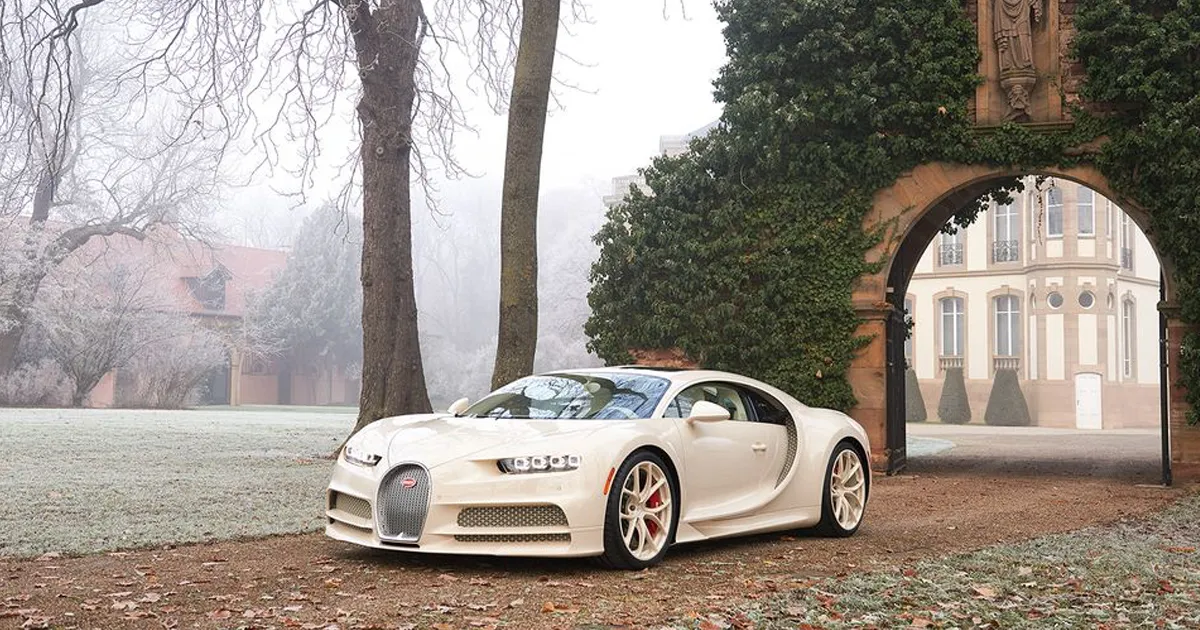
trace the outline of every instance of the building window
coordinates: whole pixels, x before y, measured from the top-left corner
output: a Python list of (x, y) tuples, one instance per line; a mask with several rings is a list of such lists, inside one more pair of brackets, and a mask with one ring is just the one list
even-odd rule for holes
[(1136, 312), (1133, 300), (1128, 298), (1123, 301), (1122, 308), (1122, 373), (1125, 378), (1132, 378), (1134, 373), (1134, 362), (1136, 337), (1134, 317)]
[(1014, 262), (1019, 260), (1019, 223), (1016, 210), (1012, 204), (1003, 204), (996, 207), (993, 223), (993, 246), (992, 259), (994, 263)]
[(1095, 236), (1094, 194), (1092, 190), (1081, 186), (1078, 190), (1077, 205), (1078, 227), (1078, 234), (1081, 236)]
[(942, 233), (939, 251), (939, 265), (943, 266), (958, 265), (963, 264), (963, 249), (962, 228), (953, 228), (957, 231), (953, 233)]
[(1055, 291), (1048, 294), (1047, 299), (1047, 303), (1051, 308), (1056, 309), (1061, 308), (1064, 302), (1063, 296), (1059, 292)]
[(1052, 237), (1063, 237), (1063, 200), (1061, 190), (1056, 187), (1048, 189), (1046, 196), (1047, 232), (1047, 236)]
[(1121, 268), (1128, 270), (1133, 270), (1133, 226), (1127, 214), (1122, 211), (1120, 221), (1120, 262)]
[(214, 311), (221, 311), (225, 310), (226, 292), (226, 282), (231, 278), (231, 274), (223, 267), (219, 266), (205, 276), (201, 277), (189, 277), (185, 279), (188, 290), (192, 297), (198, 301), (205, 310)]
[(1112, 239), (1114, 219), (1113, 205), (1111, 201), (1106, 199), (1106, 238)]
[(963, 298), (955, 297), (941, 298), (942, 332), (941, 353), (942, 357), (961, 357), (963, 353), (965, 332), (965, 306)]
[(1020, 340), (1020, 321), (1019, 300), (1013, 294), (994, 297), (995, 335), (995, 356), (1014, 357), (1019, 356)]
[(911, 367), (913, 363), (913, 317), (914, 307), (912, 298), (906, 298), (904, 301), (904, 317), (907, 330), (904, 345), (904, 355), (906, 366)]
[(1080, 305), (1085, 309), (1089, 309), (1095, 304), (1095, 295), (1090, 291), (1084, 291), (1079, 294), (1078, 301)]

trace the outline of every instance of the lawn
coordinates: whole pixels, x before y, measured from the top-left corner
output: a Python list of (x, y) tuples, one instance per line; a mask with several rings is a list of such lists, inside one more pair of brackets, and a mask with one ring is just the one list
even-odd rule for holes
[(321, 500), (331, 463), (327, 458), (355, 423), (352, 409), (265, 411), (226, 408), (182, 411), (17, 409), (0, 409), (0, 555), (75, 554), (167, 543), (177, 543), (314, 530), (323, 523)]

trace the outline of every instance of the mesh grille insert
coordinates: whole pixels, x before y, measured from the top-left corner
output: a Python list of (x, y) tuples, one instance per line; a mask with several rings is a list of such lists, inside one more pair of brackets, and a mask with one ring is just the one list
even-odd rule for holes
[(570, 534), (559, 533), (557, 534), (497, 534), (493, 535), (473, 534), (461, 534), (454, 537), (457, 542), (494, 543), (524, 543), (547, 542), (570, 542), (571, 538)]
[(331, 508), (368, 521), (372, 519), (372, 511), (370, 503), (366, 500), (356, 497), (336, 492), (333, 492), (331, 499)]
[(470, 507), (460, 510), (456, 523), (461, 527), (540, 527), (567, 526), (568, 522), (565, 513), (558, 505), (536, 505), (534, 506), (502, 506)]
[(413, 464), (405, 464), (396, 467), (387, 473), (380, 485), (377, 498), (379, 537), (406, 542), (416, 542), (420, 537), (427, 514), (431, 487), (428, 473), (423, 467)]
[(785, 426), (788, 440), (786, 457), (783, 467), (778, 476), (776, 486), (782, 484), (792, 467), (796, 458), (798, 447), (798, 439), (797, 430), (794, 419), (789, 419)]

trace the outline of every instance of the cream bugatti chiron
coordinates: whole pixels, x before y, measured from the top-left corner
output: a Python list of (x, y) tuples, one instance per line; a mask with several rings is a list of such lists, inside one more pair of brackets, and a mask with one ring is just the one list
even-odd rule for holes
[(327, 492), (327, 536), (367, 547), (415, 552), (537, 556), (598, 556), (604, 565), (619, 568), (642, 568), (659, 562), (672, 544), (745, 534), (813, 527), (832, 536), (850, 536), (860, 527), (869, 493), (868, 438), (861, 426), (841, 412), (808, 407), (782, 391), (756, 380), (724, 372), (620, 367), (557, 372), (519, 379), (471, 405), (459, 400), (446, 413), (402, 416), (380, 419), (354, 435), (338, 457)]

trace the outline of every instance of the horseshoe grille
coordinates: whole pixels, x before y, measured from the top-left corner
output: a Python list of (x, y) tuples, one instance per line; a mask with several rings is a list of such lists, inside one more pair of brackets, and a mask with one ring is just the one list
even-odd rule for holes
[(378, 512), (379, 538), (400, 542), (416, 542), (420, 537), (425, 523), (431, 491), (429, 474), (425, 468), (415, 464), (404, 464), (394, 468), (388, 472), (380, 485), (376, 503)]

